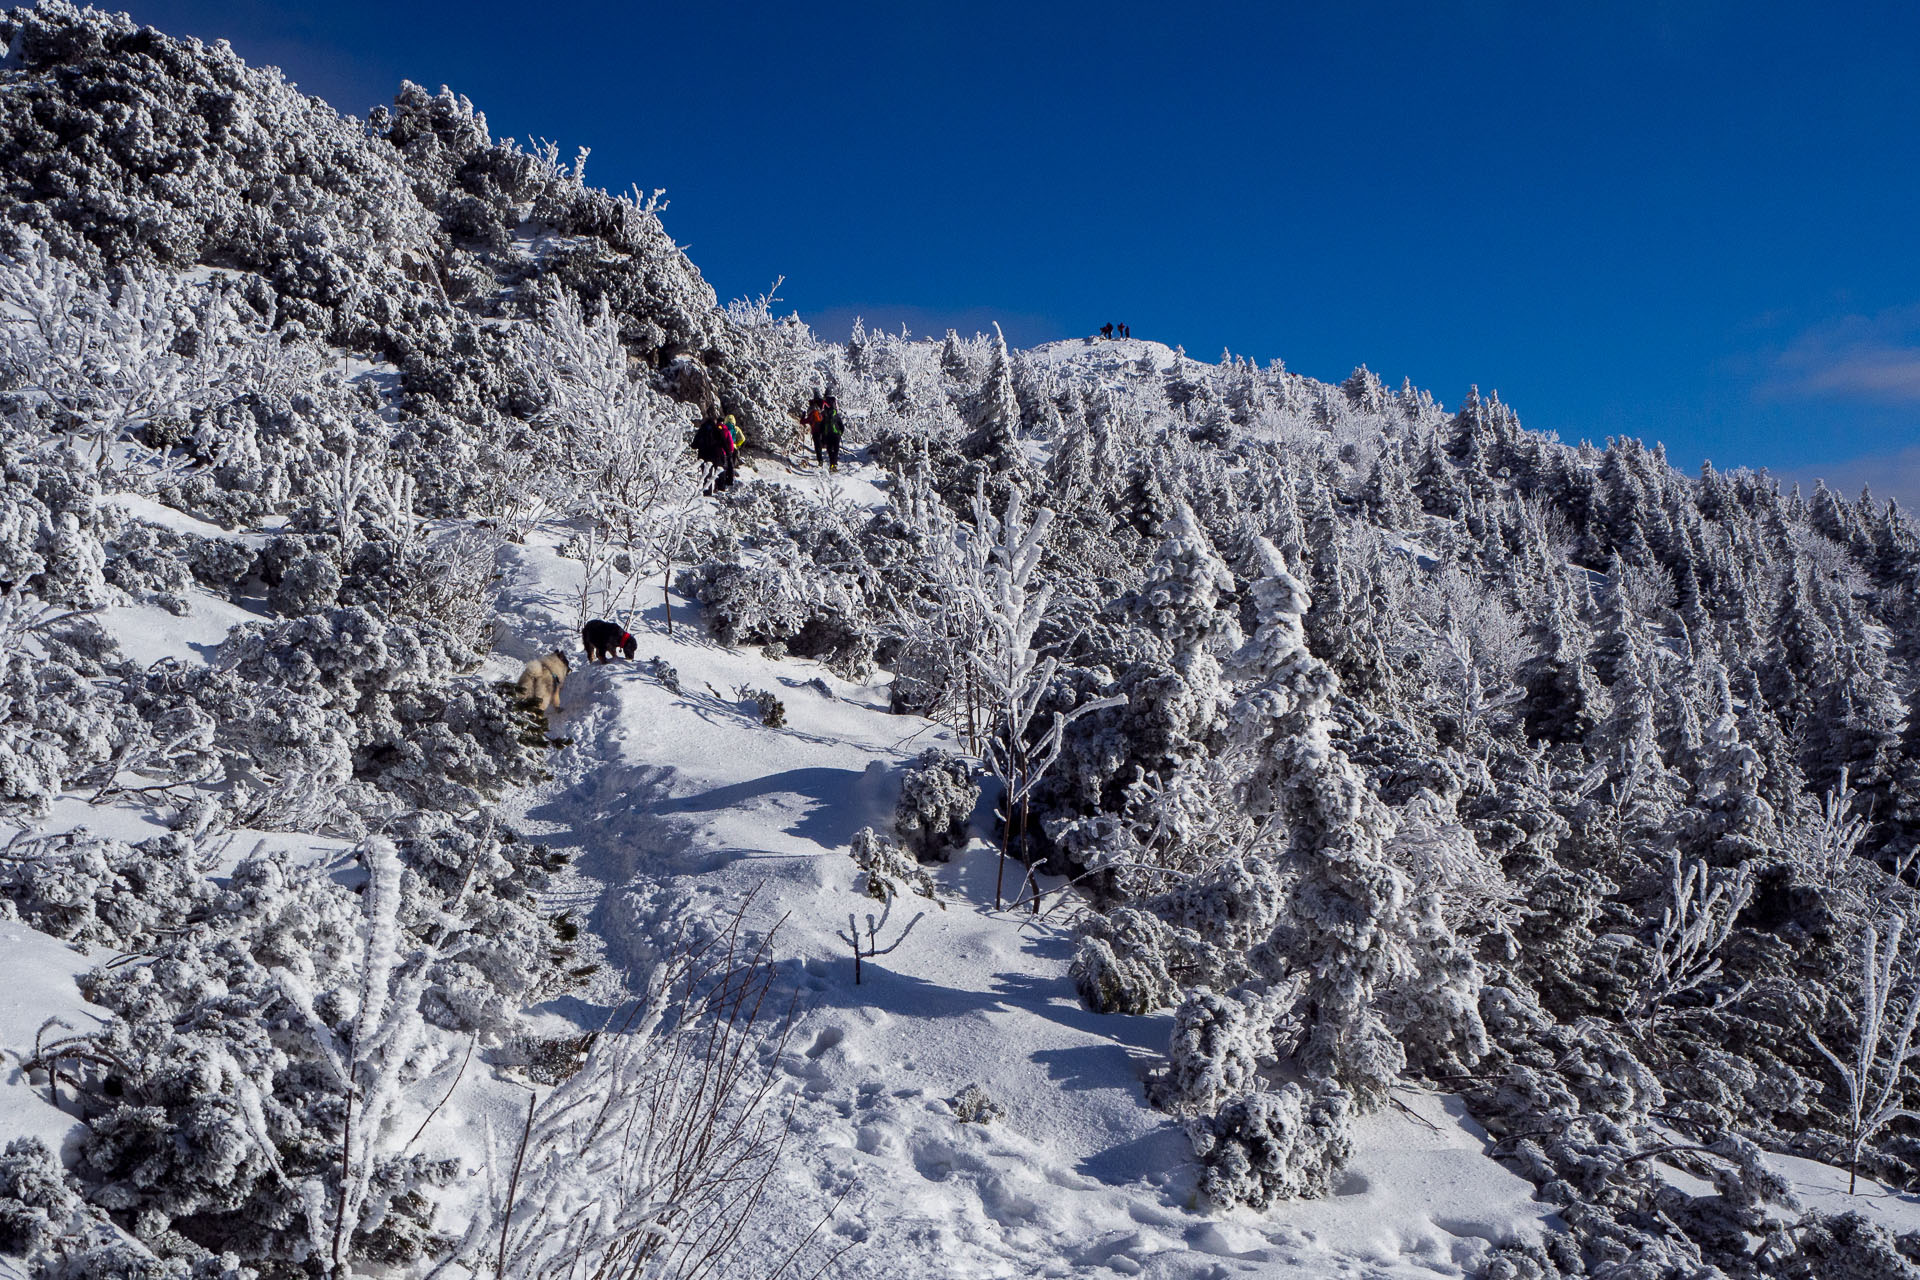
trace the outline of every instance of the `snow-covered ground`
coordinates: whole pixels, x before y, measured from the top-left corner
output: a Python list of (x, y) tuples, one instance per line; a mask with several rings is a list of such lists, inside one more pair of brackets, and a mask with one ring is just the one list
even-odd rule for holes
[[(854, 685), (813, 662), (725, 648), (706, 636), (696, 603), (674, 596), (672, 637), (660, 601), (640, 617), (641, 661), (575, 667), (551, 730), (570, 743), (552, 754), (553, 779), (506, 804), (527, 833), (574, 858), (545, 905), (582, 918), (607, 968), (594, 989), (535, 1011), (550, 1030), (593, 1029), (632, 984), (666, 928), (691, 913), (724, 910), (754, 893), (752, 924), (778, 930), (775, 951), (784, 979), (800, 989), (799, 1016), (779, 1070), (793, 1132), (783, 1181), (771, 1189), (738, 1275), (767, 1270), (831, 1211), (816, 1249), (850, 1245), (835, 1273), (848, 1276), (1457, 1276), (1471, 1274), (1496, 1243), (1534, 1240), (1553, 1221), (1526, 1182), (1487, 1155), (1487, 1138), (1454, 1098), (1406, 1090), (1399, 1106), (1361, 1121), (1356, 1159), (1331, 1198), (1217, 1215), (1200, 1206), (1187, 1142), (1176, 1121), (1146, 1105), (1142, 1080), (1164, 1049), (1170, 1019), (1091, 1014), (1068, 976), (1070, 905), (1041, 915), (993, 909), (996, 856), (981, 841), (936, 872), (941, 898), (896, 903), (881, 943), (914, 921), (899, 948), (869, 963), (858, 986), (841, 930), (879, 907), (858, 891), (848, 843), (860, 827), (889, 821), (903, 764), (928, 746), (954, 746), (943, 728), (887, 712), (886, 676)], [(556, 647), (575, 654), (579, 563), (559, 556), (555, 531), (503, 552), (497, 675), (510, 676), (521, 659)], [(73, 976), (111, 956), (82, 954), (16, 922), (0, 922), (0, 1043), (20, 1054), (50, 1017), (82, 1029), (102, 1016), (78, 997)], [(231, 625), (257, 615), (196, 590), (185, 618), (149, 608), (114, 610), (113, 626), (135, 658), (204, 661)], [(428, 1129), (425, 1148), (480, 1166), (485, 1129), (509, 1127), (525, 1096), (486, 1071), (470, 1071)], [(1862, 1209), (1897, 1231), (1920, 1226), (1914, 1200), (1876, 1187), (1847, 1198), (1844, 1172), (1778, 1156), (1807, 1199), (1824, 1209)], [(0, 1138), (35, 1133), (57, 1146), (74, 1124), (11, 1064), (0, 1082)], [(744, 474), (865, 506), (885, 500), (879, 469), (850, 459), (838, 478), (767, 462)], [(50, 832), (82, 825), (131, 840), (152, 832), (140, 812), (65, 799), (40, 826)], [(264, 838), (328, 861), (344, 842), (237, 832), (234, 857)], [(1006, 1113), (991, 1123), (962, 1123), (951, 1100), (977, 1085)], [(741, 688), (770, 689), (786, 703), (785, 727), (765, 727)], [(682, 692), (672, 693), (643, 669), (657, 655), (677, 668)], [(192, 521), (130, 498), (136, 516), (181, 529)]]
[(1020, 358), (1030, 364), (1068, 368), (1078, 373), (1112, 377), (1125, 369), (1140, 370), (1147, 367), (1162, 373), (1173, 369), (1183, 361), (1191, 362), (1191, 358), (1162, 343), (1144, 339), (1092, 337), (1061, 340), (1022, 350)]
[(75, 986), (75, 977), (112, 957), (75, 949), (18, 921), (0, 920), (0, 1012), (0, 1047), (7, 1051), (0, 1067), (0, 1146), (18, 1137), (38, 1137), (58, 1152), (79, 1123), (52, 1104), (46, 1085), (31, 1086), (17, 1066), (20, 1058), (31, 1056), (42, 1031), (47, 1041), (96, 1028), (108, 1020), (106, 1011), (86, 1003)]
[[(937, 873), (943, 905), (903, 898), (880, 941), (920, 914), (900, 949), (869, 963), (858, 987), (841, 931), (879, 906), (859, 892), (847, 845), (858, 828), (890, 819), (901, 765), (928, 746), (953, 746), (942, 728), (885, 712), (885, 687), (850, 685), (815, 662), (726, 649), (706, 637), (694, 603), (676, 596), (671, 640), (659, 604), (646, 614), (639, 662), (575, 668), (552, 731), (572, 743), (553, 758), (555, 780), (515, 806), (527, 832), (576, 860), (552, 902), (587, 912), (613, 966), (638, 965), (663, 923), (684, 912), (723, 908), (755, 890), (756, 924), (781, 923), (777, 953), (804, 991), (785, 1069), (796, 1137), (790, 1183), (768, 1198), (764, 1262), (814, 1225), (850, 1183), (855, 1184), (827, 1230), (859, 1244), (838, 1265), (845, 1276), (1147, 1275), (1463, 1275), (1499, 1241), (1535, 1238), (1545, 1215), (1527, 1183), (1485, 1155), (1486, 1140), (1453, 1100), (1409, 1093), (1406, 1106), (1363, 1122), (1361, 1155), (1332, 1199), (1222, 1216), (1198, 1208), (1188, 1145), (1176, 1122), (1145, 1105), (1142, 1078), (1164, 1048), (1170, 1019), (1097, 1015), (1083, 1008), (1070, 979), (1066, 912), (994, 911), (995, 853), (980, 842)], [(578, 566), (536, 538), (513, 550), (502, 599), (513, 654), (570, 648)], [(949, 1101), (976, 1084), (1007, 1111), (991, 1124), (960, 1123)], [(786, 702), (787, 726), (769, 729), (734, 691), (743, 686), (771, 689)], [(846, 501), (879, 501), (875, 470), (848, 464), (837, 482)], [(679, 670), (679, 696), (645, 675), (640, 664), (656, 655)], [(763, 466), (763, 479), (812, 486), (819, 478)]]
[(1796, 1194), (1808, 1209), (1830, 1214), (1861, 1212), (1897, 1236), (1920, 1231), (1920, 1196), (1889, 1188), (1864, 1175), (1860, 1176), (1852, 1193), (1848, 1191), (1849, 1179), (1846, 1170), (1800, 1157), (1771, 1152), (1767, 1158), (1769, 1164), (1792, 1182)]

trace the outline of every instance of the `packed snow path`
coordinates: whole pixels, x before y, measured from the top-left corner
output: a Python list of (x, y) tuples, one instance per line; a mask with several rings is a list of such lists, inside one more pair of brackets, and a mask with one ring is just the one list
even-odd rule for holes
[[(924, 912), (900, 949), (869, 963), (858, 987), (840, 930), (879, 907), (859, 892), (847, 845), (860, 826), (887, 827), (903, 763), (928, 746), (953, 743), (927, 721), (886, 714), (884, 686), (852, 686), (815, 663), (726, 649), (706, 637), (695, 604), (676, 596), (671, 640), (658, 602), (641, 620), (639, 661), (575, 667), (551, 731), (572, 743), (553, 755), (554, 781), (522, 799), (527, 833), (574, 857), (551, 905), (572, 910), (602, 942), (613, 969), (641, 975), (677, 916), (729, 907), (756, 889), (754, 925), (781, 924), (776, 955), (801, 992), (801, 1012), (783, 1069), (794, 1110), (791, 1183), (768, 1194), (761, 1264), (775, 1259), (853, 1184), (827, 1231), (851, 1248), (835, 1270), (845, 1276), (987, 1276), (1464, 1275), (1496, 1241), (1534, 1237), (1542, 1214), (1529, 1185), (1484, 1155), (1485, 1140), (1449, 1101), (1408, 1095), (1416, 1115), (1393, 1113), (1363, 1123), (1361, 1157), (1331, 1200), (1221, 1216), (1198, 1208), (1188, 1145), (1176, 1123), (1144, 1104), (1143, 1077), (1166, 1043), (1169, 1019), (1094, 1015), (1081, 1005), (1066, 970), (1072, 949), (1060, 918), (992, 911), (995, 854), (979, 842), (937, 873), (945, 909), (918, 897), (897, 901), (883, 945), (917, 912)], [(576, 565), (537, 541), (515, 549), (502, 599), (514, 634), (502, 646), (515, 660), (557, 647), (577, 653), (573, 624)], [(976, 1084), (1007, 1112), (995, 1123), (960, 1123), (949, 1101)], [(786, 702), (787, 726), (767, 728), (736, 689), (768, 688)], [(648, 676), (643, 663), (657, 654), (679, 670), (679, 695)], [(841, 479), (847, 497), (872, 503), (879, 493), (858, 473)], [(556, 1006), (588, 1026), (601, 1011), (569, 1000)]]

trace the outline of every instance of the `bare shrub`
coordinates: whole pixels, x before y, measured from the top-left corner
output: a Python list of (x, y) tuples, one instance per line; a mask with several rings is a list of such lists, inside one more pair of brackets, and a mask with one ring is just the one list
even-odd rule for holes
[(686, 937), (658, 963), (645, 996), (595, 1041), (579, 1070), (542, 1099), (532, 1098), (516, 1151), (491, 1153), (486, 1205), (453, 1260), (479, 1273), (529, 1280), (576, 1276), (704, 1277), (722, 1274), (781, 1160), (787, 1115), (772, 1102), (792, 1024), (792, 1006), (778, 1006), (771, 950), (775, 930), (755, 939), (745, 925), (753, 895)]

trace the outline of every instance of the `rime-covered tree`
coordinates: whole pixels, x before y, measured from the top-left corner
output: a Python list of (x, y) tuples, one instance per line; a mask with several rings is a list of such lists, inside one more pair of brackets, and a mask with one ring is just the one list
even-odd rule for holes
[(1381, 856), (1385, 819), (1362, 777), (1332, 741), (1331, 701), (1338, 687), (1332, 672), (1307, 650), (1303, 622), (1308, 596), (1270, 543), (1259, 548), (1265, 569), (1253, 589), (1261, 602), (1264, 622), (1235, 661), (1253, 677), (1233, 716), (1242, 742), (1257, 758), (1247, 800), (1254, 814), (1277, 813), (1287, 824), (1290, 857), (1300, 877), (1292, 894), (1291, 935), (1278, 950), (1307, 974), (1301, 1001), (1306, 1032), (1295, 1058), (1309, 1074), (1339, 1081), (1367, 1105), (1379, 1104), (1405, 1064), (1405, 1054), (1375, 1006), (1376, 994), (1409, 963), (1404, 934), (1408, 884)]

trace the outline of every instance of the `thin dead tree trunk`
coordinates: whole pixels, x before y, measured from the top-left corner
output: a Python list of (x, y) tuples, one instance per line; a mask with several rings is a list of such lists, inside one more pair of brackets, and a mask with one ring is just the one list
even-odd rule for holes
[(996, 875), (995, 904), (995, 911), (1004, 910), (1003, 893), (1004, 871), (1009, 852), (1012, 816), (1012, 808), (1010, 797), (1003, 786), (1002, 806), (1003, 827)]
[(674, 627), (670, 595), (671, 565), (671, 552), (665, 557), (662, 586), (667, 635), (672, 639), (674, 632)]
[(1030, 801), (1023, 796), (1021, 810), (1022, 859), (1026, 866), (1026, 877), (1023, 887), (1023, 893), (1030, 893), (1029, 905), (1031, 914), (1039, 914), (1041, 890), (1038, 885), (1028, 842), (1028, 835), (1030, 819)]
[(537, 1099), (537, 1095), (530, 1089), (528, 1111), (509, 1184), (501, 1225), (501, 1233), (495, 1274), (501, 1280), (505, 1279), (508, 1232), (525, 1155), (532, 1129)]
[(350, 1163), (353, 1104), (357, 1081), (355, 1043), (357, 1036), (357, 1026), (348, 1043), (345, 1113), (341, 1147), (340, 1187), (332, 1245), (332, 1262), (336, 1270), (341, 1270), (344, 1228), (350, 1176)]

